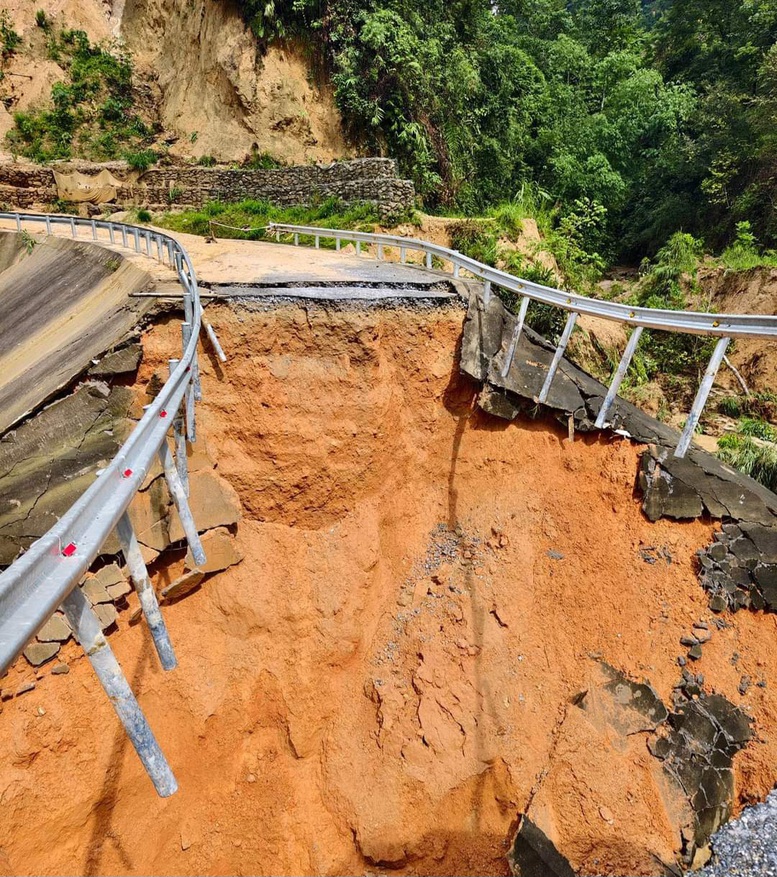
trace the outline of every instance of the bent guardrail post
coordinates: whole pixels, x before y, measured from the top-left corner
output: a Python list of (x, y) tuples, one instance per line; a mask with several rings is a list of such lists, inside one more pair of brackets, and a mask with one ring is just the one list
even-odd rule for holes
[(568, 315), (566, 324), (552, 361), (544, 384), (538, 398), (539, 403), (544, 404), (547, 400), (551, 387), (554, 378), (570, 339), (578, 317), (577, 313), (573, 312)]
[(684, 458), (690, 446), (691, 442), (716, 376), (722, 362), (731, 339), (727, 337), (722, 337), (718, 341), (708, 366), (696, 397), (691, 411), (688, 417), (679, 443), (674, 455), (678, 458)]
[(605, 428), (610, 410), (616, 398), (642, 335), (643, 327), (639, 326), (634, 329), (628, 342), (622, 358), (614, 375), (606, 396), (595, 423), (596, 428), (601, 429)]
[[(186, 434), (187, 440), (192, 444), (196, 442), (196, 428), (195, 397), (193, 381), (189, 381), (186, 389), (185, 396)], [(186, 322), (181, 326), (182, 332), (183, 346), (184, 352), (188, 348), (192, 334), (192, 329), (190, 323)]]
[(168, 797), (176, 792), (178, 787), (174, 776), (106, 639), (99, 622), (82, 591), (77, 586), (64, 600), (63, 609), (78, 641), (84, 650), (123, 726), (157, 791), (161, 797)]
[(159, 449), (158, 454), (163, 467), (168, 488), (178, 512), (179, 518), (196, 566), (202, 566), (206, 561), (206, 556), (199, 537), (196, 524), (189, 506), (187, 497), (180, 479), (170, 450), (165, 439)]
[(519, 341), (522, 333), (526, 318), (530, 301), (531, 300), (525, 295), (522, 300), (516, 324), (502, 370), (502, 377), (506, 378), (512, 366)]
[[(190, 495), (189, 486), (188, 467), (186, 441), (184, 429), (184, 418), (182, 410), (182, 406), (179, 405), (173, 420), (176, 469), (187, 497)], [(179, 360), (175, 359), (169, 359), (169, 371), (171, 376), (178, 364)]]
[(133, 526), (126, 511), (119, 520), (116, 530), (131, 578), (163, 669), (168, 671), (176, 668), (177, 661), (171, 641), (140, 548)]

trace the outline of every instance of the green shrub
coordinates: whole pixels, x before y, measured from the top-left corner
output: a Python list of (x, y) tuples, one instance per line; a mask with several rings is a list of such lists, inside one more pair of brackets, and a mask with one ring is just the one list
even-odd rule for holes
[(132, 84), (133, 69), (129, 58), (114, 47), (92, 45), (84, 31), (68, 30), (49, 37), (49, 56), (66, 70), (66, 80), (51, 87), (51, 106), (14, 114), (15, 127), (7, 134), (7, 141), (14, 152), (38, 162), (70, 158), (74, 154), (95, 160), (118, 158), (122, 153), (135, 154), (143, 151), (152, 133), (134, 110), (135, 103)]
[(158, 161), (158, 154), (153, 150), (149, 149), (145, 149), (134, 152), (127, 152), (124, 157), (128, 164), (133, 170), (144, 171), (146, 170)]
[(735, 271), (743, 271), (762, 266), (772, 267), (777, 266), (777, 255), (774, 251), (762, 252), (749, 222), (743, 221), (736, 224), (736, 237), (733, 243), (725, 249), (721, 257), (723, 264), (729, 269)]
[(217, 163), (216, 159), (211, 155), (203, 155), (197, 160), (196, 165), (204, 167), (214, 167)]
[(150, 222), (152, 218), (152, 214), (148, 209), (144, 208), (140, 208), (137, 212), (137, 217), (139, 222), (144, 223)]
[(721, 399), (718, 403), (718, 411), (726, 416), (736, 419), (743, 417), (754, 418), (760, 420), (777, 422), (777, 393), (767, 391), (753, 393), (748, 396), (728, 396)]
[(12, 25), (7, 11), (3, 9), (0, 13), (0, 42), (2, 58), (4, 61), (9, 59), (16, 51), (22, 41), (21, 37), (15, 30)]
[(46, 13), (43, 9), (37, 9), (35, 17), (36, 26), (47, 32), (51, 29), (51, 22), (48, 17)]

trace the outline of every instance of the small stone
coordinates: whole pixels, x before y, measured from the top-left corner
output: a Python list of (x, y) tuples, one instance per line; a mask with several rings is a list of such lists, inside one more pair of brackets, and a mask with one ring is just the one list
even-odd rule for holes
[(39, 706), (36, 711), (37, 715), (41, 717), (45, 716), (46, 712), (44, 708), (41, 706)]
[(189, 549), (186, 556), (186, 565), (189, 570), (197, 568), (205, 574), (224, 570), (240, 562), (244, 558), (234, 538), (224, 526), (204, 533), (201, 538), (202, 546), (206, 556), (206, 563), (197, 567)]
[(24, 656), (31, 665), (36, 667), (41, 665), (52, 659), (58, 653), (60, 648), (60, 644), (56, 642), (48, 642), (46, 643), (32, 643), (25, 648), (23, 652)]
[(687, 659), (682, 656), (677, 657), (677, 662), (680, 667), (685, 667), (687, 663)]
[(695, 636), (699, 644), (703, 644), (710, 641), (712, 634), (707, 630), (699, 630), (695, 632)]
[(693, 628), (699, 630), (708, 630), (709, 626), (707, 622), (703, 621), (700, 621), (693, 624)]
[(559, 561), (564, 559), (564, 555), (558, 551), (552, 550), (547, 551), (547, 557), (553, 560)]
[(22, 684), (17, 690), (16, 695), (18, 696), (22, 694), (26, 693), (35, 689), (36, 685), (35, 681), (30, 681)]
[(69, 665), (63, 663), (59, 663), (54, 666), (51, 671), (52, 675), (66, 675), (70, 672)]
[(70, 637), (72, 632), (69, 624), (65, 616), (59, 613), (55, 613), (44, 625), (37, 634), (37, 638), (41, 643), (58, 642), (62, 643), (67, 641)]
[(10, 689), (0, 689), (0, 701), (7, 701), (13, 698), (14, 694)]
[(727, 546), (721, 543), (717, 542), (711, 546), (708, 551), (709, 556), (714, 560), (719, 561), (724, 559), (728, 553)]
[(246, 781), (249, 783), (255, 783), (257, 778), (254, 774), (251, 773), (247, 775)]
[(688, 653), (688, 657), (692, 660), (697, 660), (701, 659), (702, 655), (702, 650), (701, 645), (697, 644), (690, 649)]
[(710, 603), (710, 608), (713, 612), (720, 613), (726, 610), (727, 606), (727, 602), (725, 598), (720, 595), (716, 595), (711, 598)]
[(191, 840), (188, 836), (181, 832), (180, 840), (181, 848), (184, 851), (188, 850), (192, 844)]
[(602, 805), (599, 809), (599, 813), (602, 819), (606, 822), (610, 824), (614, 824), (614, 815), (610, 809)]
[(197, 568), (181, 576), (161, 591), (161, 595), (164, 600), (169, 600), (179, 598), (187, 594), (196, 588), (200, 583), (204, 577), (204, 573)]
[(112, 599), (104, 585), (95, 576), (90, 576), (85, 581), (81, 587), (84, 594), (87, 598), (92, 606), (111, 603)]
[(699, 640), (695, 636), (689, 635), (683, 635), (680, 639), (680, 644), (684, 646), (690, 647), (695, 646), (699, 644)]
[(751, 680), (749, 676), (743, 675), (741, 678), (738, 688), (740, 695), (745, 696), (751, 685)]
[(127, 581), (117, 562), (103, 567), (94, 574), (94, 578), (107, 589), (111, 586)]
[(101, 628), (104, 632), (116, 623), (118, 616), (116, 608), (110, 603), (106, 604), (100, 604), (93, 607), (96, 615), (100, 623)]

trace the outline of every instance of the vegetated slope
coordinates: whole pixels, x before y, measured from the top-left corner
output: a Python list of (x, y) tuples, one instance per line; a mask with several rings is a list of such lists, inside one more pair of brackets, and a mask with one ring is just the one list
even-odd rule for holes
[[(231, 359), (222, 367), (202, 357), (204, 399), (197, 424), (245, 506), (238, 536), (245, 562), (208, 581), (200, 592), (164, 610), (181, 662), (174, 675), (160, 672), (144, 627), (123, 628), (111, 641), (180, 780), (178, 795), (157, 800), (85, 659), (76, 660), (68, 677), (42, 675), (35, 690), (4, 706), (0, 726), (10, 754), (0, 766), (2, 844), (9, 873), (310, 873), (503, 874), (516, 819), (541, 786), (586, 873), (657, 874), (681, 843), (642, 732), (622, 739), (600, 734), (574, 702), (594, 682), (600, 659), (653, 686), (667, 705), (680, 678), (679, 641), (699, 619), (712, 620), (694, 568), (694, 552), (710, 542), (712, 527), (702, 522), (648, 524), (633, 493), (638, 449), (626, 442), (578, 438), (573, 444), (551, 424), (523, 420), (508, 426), (475, 409), (476, 387), (459, 374), (455, 354), (463, 320), (460, 309), (344, 311), (313, 306), (259, 310), (219, 308), (212, 316)], [(738, 798), (758, 799), (773, 786), (777, 757), (774, 617), (740, 612), (713, 634), (697, 667), (707, 692), (718, 691), (754, 717), (757, 737), (735, 760)], [(140, 385), (166, 362), (179, 337), (176, 321), (147, 333)], [(40, 812), (46, 813), (46, 844), (29, 826)], [(742, 675), (770, 684), (738, 693)], [(176, 567), (156, 571), (157, 585), (176, 575)]]
[[(327, 86), (314, 82), (303, 54), (293, 46), (274, 48), (260, 57), (255, 38), (231, 4), (212, 0), (129, 0), (109, 6), (96, 0), (41, 0), (37, 4), (11, 0), (2, 5), (8, 12), (8, 23), (22, 41), (3, 59), (5, 107), (0, 107), (0, 136), (13, 127), (13, 113), (51, 104), (51, 86), (68, 78), (62, 64), (51, 58), (51, 42), (62, 29), (83, 30), (93, 44), (102, 44), (117, 53), (122, 45), (128, 51), (134, 70), (135, 102), (156, 134), (157, 145), (180, 157), (212, 157), (225, 161), (241, 161), (256, 153), (268, 153), (282, 162), (329, 161), (349, 154), (343, 139), (339, 116)], [(116, 157), (122, 157), (120, 143)]]

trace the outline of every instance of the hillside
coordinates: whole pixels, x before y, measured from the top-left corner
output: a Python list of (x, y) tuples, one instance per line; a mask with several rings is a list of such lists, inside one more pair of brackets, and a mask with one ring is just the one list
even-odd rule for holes
[[(133, 104), (153, 132), (149, 142), (174, 157), (198, 159), (205, 155), (224, 162), (242, 161), (254, 154), (266, 154), (286, 164), (331, 160), (353, 154), (344, 141), (340, 117), (325, 79), (314, 80), (301, 48), (293, 46), (275, 47), (260, 55), (255, 37), (231, 3), (214, 0), (133, 0), (109, 4), (96, 0), (41, 0), (35, 4), (19, 0), (4, 1), (8, 23), (22, 41), (3, 61), (2, 100), (0, 107), (0, 150), (9, 151), (3, 137), (14, 126), (13, 114), (50, 103), (52, 86), (66, 79), (66, 70), (51, 57), (51, 42), (59, 31), (83, 30), (92, 44), (103, 44), (116, 54), (122, 46), (129, 54), (133, 69)], [(72, 157), (122, 157), (77, 154)]]

